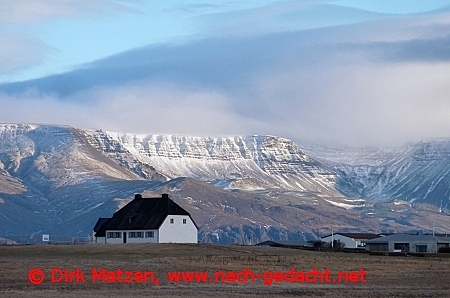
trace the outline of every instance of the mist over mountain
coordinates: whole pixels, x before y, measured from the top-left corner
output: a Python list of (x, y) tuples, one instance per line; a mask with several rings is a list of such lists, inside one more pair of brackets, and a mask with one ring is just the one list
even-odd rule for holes
[(98, 217), (108, 217), (136, 193), (155, 195), (165, 193), (190, 212), (200, 229), (199, 240), (204, 242), (245, 243), (271, 239), (310, 239), (329, 230), (363, 231), (431, 229), (434, 225), (438, 232), (445, 232), (450, 229), (450, 217), (446, 214), (450, 195), (450, 139), (431, 140), (408, 144), (402, 147), (383, 149), (357, 149), (345, 150), (333, 148), (302, 147), (287, 139), (274, 136), (238, 136), (222, 138), (163, 135), (138, 135), (97, 130), (83, 130), (66, 126), (19, 124), (0, 124), (0, 236), (46, 232), (58, 235), (84, 236), (92, 233), (92, 228)]
[(365, 198), (375, 201), (391, 201), (395, 199), (400, 199), (410, 202), (424, 202), (447, 208), (449, 204), (450, 196), (450, 139), (431, 139), (426, 141), (421, 141), (394, 148), (373, 148), (341, 150), (325, 148), (321, 150), (311, 151), (317, 159), (322, 161), (334, 173), (339, 177), (335, 186), (345, 196)]

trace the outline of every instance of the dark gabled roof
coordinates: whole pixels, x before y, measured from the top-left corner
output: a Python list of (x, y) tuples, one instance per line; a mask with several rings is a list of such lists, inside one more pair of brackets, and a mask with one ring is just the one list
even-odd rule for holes
[[(133, 200), (116, 212), (114, 214), (112, 218), (103, 223), (97, 232), (95, 237), (104, 237), (106, 234), (106, 230), (134, 230), (157, 229), (159, 228), (168, 215), (185, 215), (190, 217), (189, 213), (169, 198), (167, 194), (163, 194), (161, 197), (153, 198), (144, 198), (140, 195), (136, 195), (134, 200)], [(198, 228), (194, 221), (191, 219), (197, 228)]]
[(94, 233), (95, 232), (99, 231), (100, 227), (106, 222), (112, 218), (104, 218), (100, 217), (96, 223), (93, 229)]
[[(341, 235), (349, 238), (358, 239), (374, 239), (380, 237), (379, 235), (371, 233), (335, 233), (332, 235)], [(331, 236), (331, 234), (326, 236), (321, 237), (321, 238), (325, 238)]]

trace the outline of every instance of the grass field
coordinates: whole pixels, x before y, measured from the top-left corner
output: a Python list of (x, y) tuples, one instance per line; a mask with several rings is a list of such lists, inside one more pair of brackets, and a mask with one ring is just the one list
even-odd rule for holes
[[(128, 244), (124, 245), (43, 245), (21, 246), (0, 246), (0, 297), (134, 297), (290, 297), (438, 297), (450, 297), (450, 258), (442, 257), (409, 257), (373, 256), (365, 254), (330, 252), (317, 252), (283, 248), (197, 244)], [(326, 268), (331, 272), (330, 277), (336, 279), (338, 271), (355, 272), (360, 273), (362, 268), (366, 272), (364, 276), (365, 282), (361, 282), (361, 278), (354, 278), (352, 282), (321, 282), (319, 277), (316, 282), (290, 282), (290, 276), (284, 275), (285, 281), (281, 283), (282, 277), (277, 271), (287, 273), (293, 268), (297, 271), (310, 271), (314, 268), (323, 272)], [(204, 281), (182, 282), (169, 281), (168, 272), (209, 272), (208, 279)], [(29, 272), (38, 267), (45, 274), (43, 283), (36, 285), (32, 284), (29, 279)], [(77, 282), (73, 273), (73, 282), (65, 282), (62, 274), (66, 268), (70, 271), (86, 272)], [(143, 282), (140, 272), (151, 271), (159, 281), (158, 286), (151, 282)], [(261, 276), (252, 281), (228, 272), (241, 273), (245, 269)], [(99, 274), (104, 267), (108, 279), (92, 281), (93, 269)], [(229, 282), (210, 282), (216, 271), (222, 272)], [(120, 283), (117, 279), (117, 268), (131, 273), (120, 273)], [(127, 274), (134, 278), (131, 283), (125, 282)], [(115, 279), (107, 275), (108, 271), (116, 272)], [(306, 278), (310, 281), (314, 280), (311, 272)], [(263, 284), (271, 278), (272, 285)], [(301, 274), (295, 276), (301, 281)]]

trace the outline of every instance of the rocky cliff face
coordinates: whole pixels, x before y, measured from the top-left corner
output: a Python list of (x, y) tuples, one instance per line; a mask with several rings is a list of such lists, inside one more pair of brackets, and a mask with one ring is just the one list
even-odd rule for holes
[(220, 180), (232, 182), (244, 180), (256, 180), (261, 187), (283, 188), (309, 192), (317, 192), (338, 195), (334, 187), (336, 176), (320, 164), (308, 156), (295, 144), (290, 140), (272, 136), (259, 136), (219, 138), (208, 138), (164, 135), (141, 135), (121, 134), (99, 131), (89, 132), (92, 145), (112, 159), (144, 178), (149, 178), (148, 170), (143, 170), (145, 165), (168, 179), (179, 177), (190, 177), (205, 181), (215, 181)]

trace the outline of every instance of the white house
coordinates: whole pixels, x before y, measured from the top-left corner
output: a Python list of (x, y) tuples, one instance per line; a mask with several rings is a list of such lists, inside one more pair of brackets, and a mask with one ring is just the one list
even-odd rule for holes
[(141, 194), (136, 194), (135, 199), (119, 210), (110, 218), (99, 218), (94, 228), (94, 238), (96, 243), (197, 243), (197, 236), (198, 228), (189, 213), (169, 198), (168, 194), (162, 194), (162, 196), (157, 198), (143, 198)]
[(366, 246), (366, 241), (372, 239), (378, 238), (379, 236), (380, 235), (369, 233), (333, 233), (335, 234), (325, 236), (320, 239), (324, 242), (340, 241), (338, 242), (343, 243), (344, 243), (346, 248), (361, 248)]

